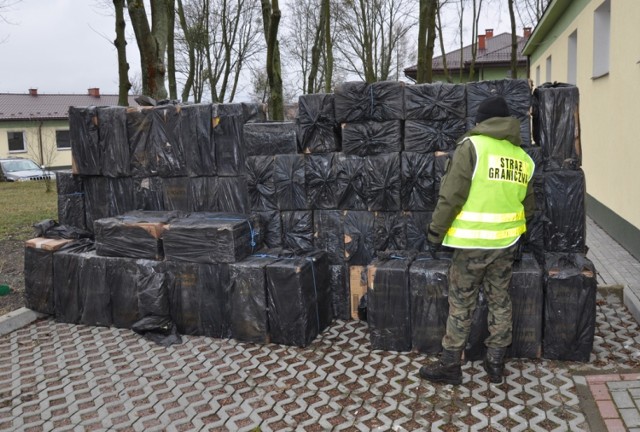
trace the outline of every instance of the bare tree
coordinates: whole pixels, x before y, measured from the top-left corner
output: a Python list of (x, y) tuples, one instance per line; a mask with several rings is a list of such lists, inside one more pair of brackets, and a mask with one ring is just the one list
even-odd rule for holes
[[(51, 129), (44, 129), (44, 124), (42, 120), (32, 122), (34, 127), (29, 128), (27, 141), (37, 143), (37, 146), (28, 146), (28, 155), (44, 170), (53, 166), (57, 155), (57, 149), (55, 132)], [(53, 191), (52, 178), (44, 177), (44, 186), (47, 193)]]
[(514, 5), (514, 9), (519, 16), (521, 24), (525, 27), (533, 27), (537, 25), (546, 9), (551, 2), (551, 0), (515, 0)]
[(517, 77), (517, 67), (518, 45), (518, 38), (516, 32), (516, 25), (514, 9), (514, 0), (508, 0), (508, 5), (511, 27), (511, 60), (510, 62), (511, 78), (516, 79)]
[(266, 63), (266, 69), (270, 91), (269, 104), (269, 112), (272, 120), (284, 120), (284, 102), (279, 43), (278, 38), (278, 31), (281, 17), (281, 13), (278, 0), (261, 0), (264, 33), (267, 48)]
[(127, 60), (126, 49), (127, 43), (125, 33), (126, 23), (124, 15), (125, 0), (113, 0), (113, 4), (115, 11), (115, 29), (116, 37), (113, 43), (116, 47), (118, 62), (118, 71), (119, 91), (118, 104), (122, 106), (128, 106), (128, 93), (131, 88), (131, 84), (128, 77), (129, 65)]

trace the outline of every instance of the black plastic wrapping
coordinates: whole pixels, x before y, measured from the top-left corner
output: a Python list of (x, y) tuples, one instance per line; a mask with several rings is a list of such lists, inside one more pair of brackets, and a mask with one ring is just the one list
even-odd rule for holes
[(318, 331), (321, 333), (332, 323), (334, 316), (333, 312), (331, 282), (329, 270), (329, 261), (325, 251), (315, 249), (300, 255), (305, 259), (312, 264), (312, 273), (314, 280), (314, 284), (313, 288), (316, 294), (317, 300), (317, 312), (319, 323)]
[(412, 152), (427, 153), (437, 151), (448, 151), (454, 149), (457, 141), (467, 130), (465, 119), (449, 119), (436, 121), (424, 120), (406, 120), (404, 126), (404, 150)]
[(187, 175), (195, 177), (200, 176), (213, 176), (217, 174), (216, 154), (214, 141), (212, 137), (212, 112), (210, 104), (193, 104), (189, 105), (182, 105), (180, 113), (181, 117), (181, 126), (180, 130), (186, 166), (186, 171)]
[(102, 166), (102, 152), (100, 146), (98, 128), (97, 108), (93, 106), (85, 107), (75, 107), (71, 106), (69, 109), (69, 125), (71, 150), (76, 172), (83, 175), (100, 175)]
[(230, 315), (231, 335), (234, 339), (245, 342), (268, 344), (270, 340), (269, 333), (267, 285), (266, 266), (277, 261), (278, 257), (262, 255), (263, 256), (251, 256), (242, 261), (229, 265), (230, 287)]
[(427, 237), (427, 230), (432, 218), (432, 212), (413, 211), (411, 212), (403, 212), (404, 218), (405, 218), (407, 242), (406, 247), (408, 250), (421, 251), (428, 251), (428, 246), (426, 241)]
[(338, 208), (345, 210), (367, 210), (367, 193), (365, 169), (365, 160), (363, 157), (339, 153), (334, 156), (337, 174), (337, 186)]
[(287, 154), (295, 154), (298, 150), (298, 146), (296, 130), (296, 126), (294, 122), (288, 122), (273, 121), (269, 122), (261, 123), (254, 122), (245, 124), (243, 128), (243, 138), (246, 154), (248, 156)]
[(345, 154), (353, 154), (361, 156), (374, 155), (384, 153), (398, 152), (402, 150), (402, 122), (398, 120), (391, 121), (369, 121), (346, 123), (342, 125), (342, 149)]
[(431, 121), (435, 120), (464, 119), (466, 114), (466, 97), (464, 84), (433, 83), (427, 84), (407, 85), (404, 89), (404, 97), (406, 120), (427, 120)]
[(283, 242), (282, 221), (279, 211), (273, 210), (274, 211), (254, 212), (259, 218), (263, 236), (263, 241), (266, 247), (271, 248), (275, 248), (282, 247)]
[(102, 162), (101, 174), (108, 177), (121, 177), (130, 175), (130, 155), (128, 138), (127, 133), (127, 108), (123, 107), (99, 107), (97, 109), (99, 142), (99, 146), (103, 153), (101, 158)]
[(544, 213), (540, 211), (535, 211), (532, 217), (527, 222), (527, 230), (523, 236), (522, 236), (520, 241), (524, 242), (522, 251), (532, 253), (536, 258), (539, 264), (544, 262), (544, 230), (545, 224)]
[(399, 152), (365, 157), (365, 164), (367, 195), (367, 207), (369, 211), (396, 211), (401, 209), (400, 195), (401, 185), (400, 156)]
[(237, 262), (243, 259), (261, 247), (257, 235), (259, 228), (259, 221), (257, 217), (231, 213), (192, 213), (186, 217), (173, 221), (162, 237), (166, 260), (182, 261), (206, 264)]
[(529, 254), (524, 254), (520, 262), (514, 264), (509, 291), (512, 302), (512, 343), (507, 352), (507, 357), (520, 358), (540, 358), (542, 343), (542, 322), (544, 301), (543, 282), (543, 273), (535, 258)]
[(475, 119), (479, 105), (489, 97), (498, 95), (504, 97), (510, 110), (511, 115), (520, 119), (527, 117), (529, 115), (532, 103), (531, 90), (528, 80), (524, 79), (503, 79), (501, 80), (493, 80), (470, 82), (466, 84), (467, 117)]
[(218, 202), (217, 209), (222, 212), (243, 213), (249, 213), (250, 209), (248, 196), (247, 181), (244, 176), (239, 176), (235, 177), (218, 177)]
[(347, 262), (351, 265), (367, 265), (371, 262), (375, 255), (374, 238), (375, 238), (374, 223), (374, 214), (367, 211), (346, 211), (344, 219), (344, 234), (345, 256)]
[(78, 239), (91, 237), (91, 233), (72, 226), (68, 226), (62, 225), (51, 219), (45, 219), (32, 225), (34, 229), (34, 237), (42, 237), (50, 239)]
[(442, 339), (446, 332), (446, 324), (449, 309), (448, 298), (448, 273), (450, 265), (450, 260), (444, 259), (433, 259), (429, 256), (423, 254), (418, 256), (411, 265), (409, 272), (410, 277), (411, 311), (412, 349), (418, 352), (433, 355), (439, 353), (442, 348)]
[(579, 90), (575, 85), (560, 83), (546, 83), (534, 89), (533, 98), (533, 134), (535, 142), (542, 148), (545, 162), (545, 169), (576, 168), (581, 165), (582, 153), (580, 135), (579, 102)]
[(85, 216), (86, 218), (86, 211), (84, 201), (84, 193), (75, 193), (77, 194), (58, 195), (58, 221), (63, 225), (74, 227), (83, 230), (87, 230)]
[(584, 253), (586, 240), (586, 219), (585, 198), (586, 190), (584, 172), (580, 170), (571, 170), (549, 171), (544, 174), (545, 182), (544, 186), (545, 196), (545, 250), (553, 252), (573, 252)]
[(547, 359), (577, 361), (585, 362), (589, 361), (594, 339), (596, 322), (596, 297), (597, 289), (596, 270), (592, 262), (582, 254), (574, 254), (550, 253), (545, 256), (545, 268), (546, 278), (544, 312), (543, 357)]
[(107, 261), (104, 257), (97, 256), (95, 250), (84, 254), (84, 264), (80, 267), (79, 288), (80, 293), (84, 296), (81, 301), (82, 311), (78, 324), (97, 326), (111, 326), (112, 322), (112, 309), (110, 289), (110, 284), (106, 277), (106, 271)]
[(336, 319), (346, 320), (350, 320), (350, 302), (349, 277), (349, 270), (347, 265), (329, 265), (329, 285), (331, 290), (331, 294), (333, 314)]
[(281, 214), (283, 239), (282, 246), (297, 253), (308, 251), (313, 249), (313, 211), (283, 211)]
[(190, 177), (189, 182), (189, 196), (188, 200), (189, 204), (189, 210), (197, 212), (209, 212), (218, 210), (218, 177)]
[(373, 261), (368, 267), (367, 314), (367, 320), (370, 332), (370, 340), (372, 349), (395, 351), (411, 351), (411, 313), (410, 306), (409, 275), (410, 257), (399, 254), (389, 259), (379, 258)]
[(434, 210), (438, 198), (435, 193), (435, 187), (434, 168), (435, 158), (433, 153), (425, 153), (403, 152), (401, 158), (401, 202), (403, 210), (416, 211), (429, 211)]
[(162, 178), (158, 177), (148, 177), (144, 178), (133, 178), (133, 196), (134, 208), (140, 210), (148, 210), (153, 211), (164, 210), (165, 206), (164, 193), (164, 183)]
[(543, 172), (544, 164), (544, 159), (542, 148), (539, 146), (536, 145), (523, 147), (521, 148), (530, 156), (533, 161), (535, 165), (534, 174), (540, 174)]
[(172, 210), (189, 211), (190, 207), (189, 196), (190, 198), (191, 182), (191, 177), (182, 176), (180, 177), (171, 177), (161, 178), (163, 189), (163, 206), (165, 210)]
[(449, 162), (453, 156), (453, 151), (449, 152), (437, 151), (434, 154), (434, 180), (435, 196), (438, 197), (441, 183), (443, 177), (446, 172), (447, 167)]
[(333, 94), (309, 94), (307, 95), (301, 95), (298, 100), (298, 116), (296, 120), (298, 138), (300, 142), (300, 146), (303, 153), (325, 153), (338, 151), (340, 142), (337, 134), (335, 117), (334, 102), (335, 98)]
[(119, 328), (126, 328), (130, 329), (141, 317), (138, 301), (138, 288), (139, 264), (147, 262), (125, 258), (111, 258), (106, 261), (106, 279), (110, 287), (110, 291), (112, 306), (112, 325)]
[(97, 177), (84, 177), (86, 221), (87, 229), (93, 230), (93, 222), (98, 219), (119, 215), (135, 209), (133, 194), (133, 178), (119, 178)]
[[(260, 103), (251, 103), (244, 102), (240, 103), (245, 123), (246, 122), (265, 122), (266, 118), (265, 105)], [(220, 107), (220, 105), (217, 106)]]
[(213, 126), (212, 130), (216, 151), (217, 174), (221, 176), (236, 176), (244, 173), (245, 165), (245, 153), (243, 141), (243, 128), (245, 121), (244, 109), (242, 104), (215, 104), (212, 106)]
[(53, 263), (54, 251), (25, 247), (24, 252), (24, 271), (25, 293), (25, 304), (28, 308), (41, 313), (53, 315), (55, 311), (54, 306), (54, 294)]
[(56, 171), (56, 184), (57, 194), (59, 195), (82, 194), (84, 191), (82, 177), (78, 175), (73, 174), (70, 170), (63, 170), (61, 171)]
[(331, 153), (327, 154), (313, 154), (305, 156), (306, 161), (305, 170), (307, 192), (307, 196), (310, 208), (315, 209), (333, 209), (337, 208), (337, 172), (334, 160), (335, 154)]
[(274, 180), (274, 156), (248, 156), (246, 160), (246, 170), (247, 188), (251, 211), (257, 211), (277, 209), (277, 203)]
[(404, 216), (399, 212), (375, 212), (374, 217), (374, 247), (376, 251), (399, 250), (406, 250), (406, 225)]
[(369, 84), (362, 82), (343, 82), (335, 88), (335, 116), (338, 123), (356, 122), (369, 120), (382, 121), (404, 119), (404, 82), (386, 81)]
[(303, 155), (277, 155), (274, 159), (273, 180), (275, 188), (275, 192), (277, 208), (281, 210), (303, 210), (308, 208), (305, 172), (305, 160)]
[(335, 265), (344, 264), (345, 258), (344, 229), (344, 213), (339, 210), (317, 210), (313, 212), (314, 232), (314, 244), (315, 248), (320, 249), (326, 252), (330, 264)]

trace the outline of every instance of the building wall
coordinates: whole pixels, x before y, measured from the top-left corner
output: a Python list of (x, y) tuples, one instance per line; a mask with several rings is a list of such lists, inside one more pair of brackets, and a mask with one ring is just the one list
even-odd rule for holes
[(574, 0), (531, 57), (530, 75), (536, 85), (537, 67), (542, 82), (546, 81), (547, 59), (551, 55), (551, 81), (567, 82), (568, 67), (569, 37), (577, 29), (577, 42), (576, 81), (580, 94), (581, 139), (583, 153), (583, 168), (586, 173), (589, 214), (608, 231), (636, 257), (640, 256), (640, 190), (637, 175), (640, 158), (640, 145), (638, 141), (638, 121), (640, 94), (640, 50), (638, 24), (640, 17), (640, 1), (611, 0), (609, 59), (609, 74), (593, 77), (594, 47), (594, 12), (605, 0)]
[[(66, 168), (71, 166), (71, 152), (70, 148), (64, 149), (57, 149), (56, 142), (56, 130), (69, 130), (68, 121), (63, 120), (40, 121), (20, 121), (0, 122), (0, 158), (15, 157), (30, 158), (40, 164), (44, 164), (48, 168)], [(14, 132), (23, 131), (25, 142), (25, 151), (19, 152), (9, 152), (7, 132)], [(42, 141), (42, 154), (40, 151), (40, 141)], [(41, 162), (41, 153), (43, 159)]]
[[(504, 68), (494, 68), (485, 67), (476, 70), (474, 81), (485, 80), (499, 80), (507, 78), (509, 70)], [(527, 78), (527, 67), (518, 68), (518, 78)], [(446, 81), (446, 77), (442, 74), (434, 74), (433, 79), (434, 82), (442, 81), (442, 82)], [(456, 83), (460, 83), (458, 70), (451, 73), (452, 82)], [(465, 83), (469, 82), (468, 78), (469, 72), (464, 70), (461, 83)]]

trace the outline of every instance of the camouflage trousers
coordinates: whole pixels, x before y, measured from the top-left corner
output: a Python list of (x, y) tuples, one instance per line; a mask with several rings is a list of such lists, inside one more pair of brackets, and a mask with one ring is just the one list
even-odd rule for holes
[(511, 344), (512, 336), (512, 306), (509, 289), (516, 246), (512, 246), (504, 249), (456, 249), (453, 255), (452, 262), (449, 272), (449, 313), (446, 326), (446, 332), (441, 345), (448, 350), (459, 350), (464, 349), (470, 330), (473, 314), (477, 303), (479, 290), (481, 285), (488, 302), (488, 327), (490, 335), (485, 341), (486, 346), (496, 348), (505, 347)]

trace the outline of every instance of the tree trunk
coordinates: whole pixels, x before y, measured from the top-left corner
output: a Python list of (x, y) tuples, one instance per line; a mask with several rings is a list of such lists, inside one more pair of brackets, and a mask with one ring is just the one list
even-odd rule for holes
[(436, 13), (438, 5), (438, 0), (429, 0), (427, 6), (428, 12), (426, 17), (427, 21), (427, 26), (428, 32), (426, 44), (426, 52), (425, 77), (424, 75), (425, 82), (431, 83), (433, 80), (433, 75), (432, 71), (433, 67), (433, 57), (436, 34)]
[(182, 0), (177, 0), (178, 4), (178, 16), (180, 25), (183, 31), (184, 36), (188, 49), (188, 57), (189, 65), (185, 82), (181, 96), (182, 102), (187, 102), (194, 82), (195, 64), (195, 52), (194, 41), (186, 21)]
[(482, 5), (482, 0), (473, 0), (473, 12), (472, 16), (473, 20), (472, 29), (472, 45), (471, 43), (472, 51), (472, 55), (469, 73), (469, 81), (473, 81), (475, 77), (475, 65), (477, 57), (478, 43), (477, 44), (479, 21), (480, 17), (480, 13)]
[(270, 89), (269, 108), (271, 120), (284, 120), (284, 111), (283, 88), (281, 72), (280, 53), (277, 36), (281, 15), (278, 0), (261, 0), (264, 30), (267, 47), (267, 53), (266, 66), (268, 81)]
[(518, 74), (517, 69), (518, 42), (517, 38), (516, 29), (516, 25), (514, 9), (514, 0), (508, 0), (508, 4), (510, 17), (511, 27), (511, 65), (511, 78), (516, 79)]
[(427, 35), (429, 8), (428, 0), (419, 0), (419, 23), (417, 47), (417, 66), (416, 83), (420, 84), (426, 82), (427, 56)]
[(168, 0), (167, 7), (168, 32), (167, 35), (167, 68), (168, 76), (169, 98), (173, 100), (177, 99), (176, 67), (175, 60), (175, 0)]
[(115, 28), (116, 34), (116, 39), (113, 41), (117, 51), (118, 63), (119, 90), (118, 95), (118, 105), (123, 106), (128, 106), (128, 93), (131, 87), (131, 85), (128, 76), (129, 65), (127, 61), (126, 50), (126, 43), (125, 31), (126, 23), (124, 17), (125, 0), (112, 0), (115, 8), (116, 24)]
[(311, 62), (308, 79), (306, 90), (307, 95), (308, 94), (316, 93), (317, 89), (316, 83), (322, 50), (322, 47), (324, 43), (325, 20), (330, 19), (325, 14), (322, 6), (319, 13), (319, 20), (315, 35), (311, 52)]
[(439, 39), (440, 47), (442, 53), (443, 71), (446, 80), (450, 83), (453, 81), (449, 73), (447, 65), (447, 59), (445, 51), (441, 19), (441, 15), (440, 13), (441, 9), (439, 5), (436, 13)]
[(325, 72), (325, 93), (332, 93), (333, 65), (334, 61), (333, 54), (333, 45), (331, 33), (330, 4), (330, 0), (323, 0), (322, 3), (323, 13), (326, 17), (325, 23), (325, 53), (326, 57)]

